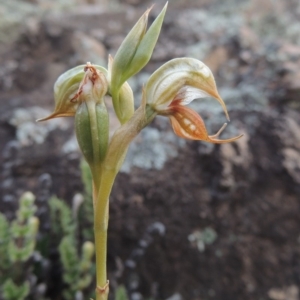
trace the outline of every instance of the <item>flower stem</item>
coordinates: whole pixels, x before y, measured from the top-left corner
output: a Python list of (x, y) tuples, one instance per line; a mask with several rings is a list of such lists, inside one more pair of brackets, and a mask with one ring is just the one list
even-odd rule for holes
[(121, 126), (116, 132), (111, 140), (105, 160), (97, 165), (91, 166), (93, 177), (93, 191), (94, 213), (94, 226), (95, 242), (96, 264), (96, 300), (107, 300), (109, 289), (107, 277), (106, 263), (107, 257), (107, 234), (109, 214), (109, 197), (117, 174), (124, 160), (129, 145), (132, 140), (145, 126), (151, 122), (156, 114), (150, 107), (140, 107), (129, 121)]
[(94, 196), (93, 194), (95, 207), (94, 208), (94, 226), (95, 242), (96, 264), (96, 300), (106, 300), (108, 296), (109, 289), (107, 277), (106, 263), (107, 257), (107, 234), (109, 214), (109, 198), (114, 181), (117, 173), (110, 170), (104, 170), (102, 173), (100, 186), (95, 181)]

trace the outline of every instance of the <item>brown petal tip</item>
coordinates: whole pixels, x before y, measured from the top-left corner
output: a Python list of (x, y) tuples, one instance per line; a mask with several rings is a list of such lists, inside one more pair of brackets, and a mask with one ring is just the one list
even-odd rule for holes
[(46, 117), (45, 118), (37, 119), (36, 122), (40, 122), (45, 121), (56, 118), (63, 117), (71, 117), (75, 115), (76, 114), (72, 112), (64, 113), (59, 113), (55, 112)]
[(218, 132), (214, 135), (212, 135), (208, 136), (208, 141), (213, 143), (220, 144), (227, 143), (235, 141), (243, 136), (243, 134), (237, 136), (229, 139), (222, 140), (218, 139), (219, 136), (223, 131), (226, 128), (227, 124), (228, 123), (224, 123), (223, 125)]
[(227, 139), (222, 140), (214, 138), (212, 137), (214, 136), (208, 136), (209, 140), (208, 138), (208, 142), (214, 143), (217, 144), (221, 144), (233, 142), (239, 139), (244, 135), (242, 134), (240, 135), (239, 135), (235, 137)]
[(41, 118), (36, 120), (36, 122), (40, 122), (49, 120), (53, 118), (57, 117), (57, 113), (53, 113), (48, 116), (43, 118)]
[(224, 111), (226, 118), (228, 121), (229, 122), (230, 122), (230, 118), (228, 113), (227, 108), (223, 100), (219, 94), (218, 95), (217, 93), (216, 98), (221, 105)]

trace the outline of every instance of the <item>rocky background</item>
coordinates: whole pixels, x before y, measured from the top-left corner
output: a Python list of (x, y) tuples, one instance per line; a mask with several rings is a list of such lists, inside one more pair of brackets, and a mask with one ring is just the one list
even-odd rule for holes
[[(193, 300), (300, 300), (300, 4), (298, 0), (212, 0), (171, 0), (169, 5), (161, 35), (151, 61), (141, 73), (130, 81), (138, 103), (141, 97), (141, 88), (150, 74), (167, 60), (182, 56), (190, 56), (204, 61), (214, 72), (220, 93), (227, 105), (232, 121), (223, 133), (223, 138), (243, 133), (244, 137), (233, 144), (215, 145), (179, 139), (173, 133), (167, 120), (159, 117), (135, 140), (114, 188), (111, 199), (109, 246), (109, 275), (113, 289), (120, 284), (125, 284), (132, 300), (144, 299)], [(47, 198), (54, 194), (70, 203), (75, 193), (82, 192), (79, 164), (81, 158), (75, 138), (72, 119), (58, 119), (43, 123), (35, 123), (36, 119), (47, 115), (53, 106), (52, 88), (57, 76), (69, 68), (90, 61), (97, 64), (106, 64), (108, 52), (114, 55), (123, 38), (145, 9), (155, 2), (150, 21), (155, 17), (163, 5), (164, 1), (36, 0), (2, 0), (0, 4), (0, 163), (1, 167), (0, 208), (10, 219), (14, 215), (18, 197), (28, 189), (37, 195), (38, 215), (42, 219), (41, 234), (49, 228)], [(203, 117), (211, 133), (216, 132), (226, 120), (217, 101), (202, 100), (192, 105)], [(119, 124), (112, 114), (111, 125), (115, 129)]]

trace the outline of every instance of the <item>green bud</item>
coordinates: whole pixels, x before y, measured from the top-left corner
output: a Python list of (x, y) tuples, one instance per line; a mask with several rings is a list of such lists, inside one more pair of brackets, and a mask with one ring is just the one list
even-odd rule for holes
[[(109, 90), (108, 93), (112, 98), (114, 106), (115, 112), (121, 124), (123, 124), (127, 122), (132, 116), (134, 112), (134, 98), (132, 90), (130, 86), (126, 81), (121, 87), (119, 90), (119, 88), (112, 90), (111, 86), (109, 86)], [(111, 82), (111, 72), (114, 60), (113, 59), (111, 55), (109, 55), (108, 62), (108, 81)]]
[(122, 116), (122, 111), (121, 106), (124, 107), (119, 96), (120, 89), (125, 82), (131, 77), (137, 73), (147, 64), (151, 57), (159, 35), (166, 10), (167, 3), (161, 12), (150, 27), (148, 31), (146, 32), (148, 17), (151, 8), (147, 10), (132, 29), (124, 40), (116, 54), (114, 61), (111, 61), (109, 69), (111, 86), (111, 93), (115, 110), (118, 117), (121, 123), (124, 123), (124, 119)]
[(112, 89), (119, 89), (126, 80), (123, 79), (125, 73), (128, 69), (133, 58), (139, 45), (145, 34), (147, 28), (148, 18), (149, 13), (151, 9), (148, 9), (141, 17), (123, 41), (117, 52), (112, 66), (111, 75)]
[(83, 154), (90, 166), (92, 166), (95, 162), (99, 161), (103, 161), (105, 157), (108, 144), (109, 136), (109, 122), (108, 113), (104, 103), (100, 104), (91, 103), (83, 102), (78, 108), (75, 117), (75, 126), (78, 143)]
[(82, 103), (77, 110), (75, 117), (75, 125), (77, 140), (83, 155), (89, 164), (91, 164), (94, 160), (94, 156), (92, 144), (93, 144), (92, 139), (91, 127), (89, 114), (88, 110), (87, 105), (86, 103)]
[(119, 106), (121, 114), (121, 122), (122, 124), (128, 121), (132, 116), (134, 112), (134, 99), (133, 92), (130, 86), (126, 81), (122, 86), (120, 90), (119, 97)]
[(91, 167), (97, 166), (99, 162), (103, 161), (105, 157), (109, 139), (109, 119), (107, 110), (103, 98), (108, 89), (108, 84), (105, 75), (97, 70), (94, 66), (88, 64), (85, 68), (85, 75), (81, 82), (77, 93), (76, 98), (80, 104), (76, 111), (75, 118), (75, 128), (78, 142), (84, 156)]
[(126, 80), (134, 75), (140, 71), (149, 61), (152, 55), (153, 51), (158, 39), (166, 11), (168, 3), (167, 2), (163, 9), (147, 31), (140, 43), (132, 60), (129, 68), (125, 72), (123, 76), (123, 80)]
[[(43, 121), (58, 117), (67, 117), (74, 116), (79, 105), (78, 101), (76, 101), (77, 95), (78, 90), (83, 79), (85, 75), (85, 65), (81, 65), (67, 71), (58, 77), (58, 78), (54, 85), (54, 90), (55, 108), (53, 113), (47, 117), (37, 120), (38, 121)], [(107, 70), (101, 66), (95, 65), (95, 68), (106, 76), (107, 76)]]

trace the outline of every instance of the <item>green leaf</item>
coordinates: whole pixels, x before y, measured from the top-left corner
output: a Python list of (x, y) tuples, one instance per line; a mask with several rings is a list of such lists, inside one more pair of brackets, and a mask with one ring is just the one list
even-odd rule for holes
[(150, 27), (141, 41), (133, 58), (128, 69), (126, 69), (122, 76), (122, 82), (124, 82), (134, 75), (138, 73), (149, 61), (151, 57), (159, 36), (166, 11), (168, 3), (166, 4), (160, 13)]
[(126, 37), (117, 52), (114, 60), (109, 56), (109, 73), (108, 77), (110, 77), (110, 93), (112, 97), (114, 108), (119, 121), (123, 124), (127, 122), (132, 116), (134, 111), (134, 107), (132, 99), (134, 97), (124, 97), (125, 93), (122, 98), (121, 91), (129, 78), (139, 72), (149, 61), (151, 57), (159, 35), (163, 21), (167, 6), (167, 3), (161, 12), (150, 27), (148, 31), (146, 32), (148, 17), (151, 8), (146, 11)]
[(122, 75), (130, 66), (131, 62), (146, 31), (150, 9), (148, 9), (141, 17), (130, 31), (120, 46), (115, 56), (114, 61), (111, 72), (111, 87), (114, 94), (114, 90), (119, 90), (120, 88), (126, 80), (122, 81)]

